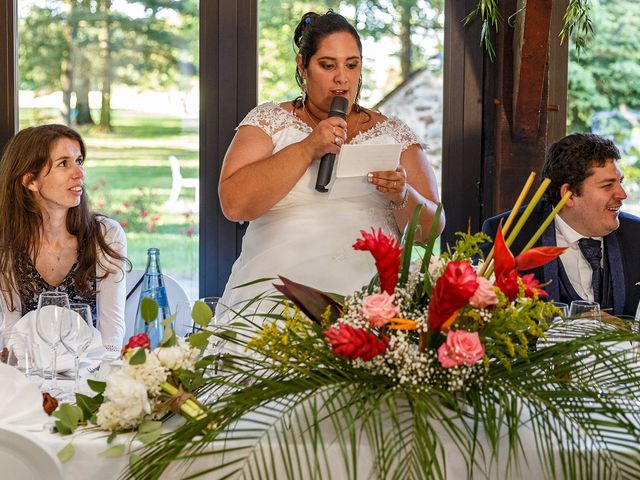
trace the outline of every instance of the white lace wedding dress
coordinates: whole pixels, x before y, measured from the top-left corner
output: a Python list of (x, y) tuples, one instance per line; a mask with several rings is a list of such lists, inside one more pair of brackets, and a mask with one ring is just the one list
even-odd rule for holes
[[(382, 229), (388, 234), (399, 235), (387, 198), (372, 188), (372, 193), (362, 196), (330, 200), (327, 193), (320, 193), (315, 190), (319, 161), (314, 161), (290, 192), (266, 213), (249, 224), (243, 239), (241, 255), (235, 263), (217, 312), (223, 322), (230, 318), (222, 312), (227, 307), (237, 310), (248, 300), (269, 289), (273, 290), (272, 282), (263, 282), (240, 288), (235, 287), (261, 278), (283, 276), (297, 282), (330, 292), (348, 294), (368, 283), (376, 272), (373, 259), (369, 253), (353, 250), (352, 245), (360, 235), (360, 230)], [(267, 103), (254, 108), (238, 126), (250, 125), (259, 127), (271, 137), (274, 145), (274, 153), (291, 144), (301, 141), (313, 130), (298, 118), (275, 103)], [(397, 118), (390, 118), (359, 134), (351, 140), (351, 144), (378, 144), (401, 143), (403, 150), (420, 141), (407, 125)], [(259, 310), (264, 311), (269, 307), (262, 305)]]

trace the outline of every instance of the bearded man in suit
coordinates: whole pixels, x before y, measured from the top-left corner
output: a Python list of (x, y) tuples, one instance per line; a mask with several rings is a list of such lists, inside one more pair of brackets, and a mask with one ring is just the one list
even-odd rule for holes
[[(640, 264), (640, 218), (619, 210), (627, 196), (622, 184), (623, 175), (618, 164), (620, 152), (612, 141), (594, 134), (574, 133), (563, 138), (550, 146), (541, 175), (552, 180), (543, 198), (535, 208), (511, 247), (512, 252), (517, 255), (567, 191), (574, 193), (537, 242), (535, 246), (567, 246), (567, 250), (558, 258), (530, 272), (542, 283), (549, 283), (545, 288), (550, 300), (568, 303), (575, 300), (597, 301), (603, 310), (614, 315), (634, 316), (640, 299)], [(482, 230), (494, 239), (500, 220), (505, 221), (510, 211), (484, 221)]]

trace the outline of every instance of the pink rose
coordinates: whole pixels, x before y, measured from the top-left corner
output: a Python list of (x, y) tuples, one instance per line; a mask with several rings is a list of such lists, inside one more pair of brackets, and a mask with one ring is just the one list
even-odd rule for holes
[(446, 342), (441, 345), (438, 350), (438, 360), (444, 368), (449, 368), (459, 366), (464, 364), (469, 365), (473, 365), (483, 358), (485, 350), (477, 332), (470, 332), (463, 330), (456, 330), (448, 332)]
[(363, 300), (362, 313), (368, 321), (370, 326), (374, 327), (380, 327), (388, 323), (390, 319), (398, 316), (400, 311), (398, 307), (394, 303), (394, 295), (390, 295), (384, 291), (380, 294), (374, 294), (364, 297)]
[(499, 302), (492, 283), (482, 276), (478, 276), (477, 281), (479, 285), (469, 302), (474, 308), (484, 308), (495, 305)]

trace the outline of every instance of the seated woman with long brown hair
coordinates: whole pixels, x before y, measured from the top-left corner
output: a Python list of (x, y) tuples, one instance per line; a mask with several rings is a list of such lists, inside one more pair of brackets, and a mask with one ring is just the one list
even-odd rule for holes
[(125, 268), (129, 263), (126, 257), (126, 236), (118, 222), (91, 211), (84, 186), (85, 143), (77, 132), (63, 125), (52, 124), (24, 129), (14, 136), (6, 146), (0, 162), (0, 286), (2, 292), (0, 298), (5, 316), (5, 322), (9, 327), (25, 314), (36, 309), (40, 293), (47, 291), (62, 291), (67, 293), (71, 302), (88, 304), (92, 312), (94, 325), (100, 330), (105, 348), (116, 351), (121, 347), (125, 331), (124, 315), (125, 297)]

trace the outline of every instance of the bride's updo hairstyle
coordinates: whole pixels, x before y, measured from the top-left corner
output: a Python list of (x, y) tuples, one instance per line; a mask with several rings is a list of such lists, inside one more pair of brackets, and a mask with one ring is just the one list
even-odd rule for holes
[[(361, 57), (362, 55), (362, 45), (360, 37), (355, 28), (341, 15), (330, 10), (324, 14), (318, 14), (314, 12), (308, 12), (303, 15), (295, 30), (293, 38), (293, 42), (298, 52), (301, 56), (302, 64), (304, 68), (308, 68), (311, 57), (317, 52), (320, 42), (326, 37), (334, 33), (343, 32), (347, 32), (353, 36), (357, 44)], [(353, 107), (354, 112), (360, 112), (362, 108), (358, 105), (361, 83), (361, 78)], [(301, 90), (303, 87), (303, 79), (300, 71), (296, 67), (295, 76), (296, 81)], [(302, 95), (294, 100), (294, 106), (297, 108), (302, 108), (303, 102)]]

